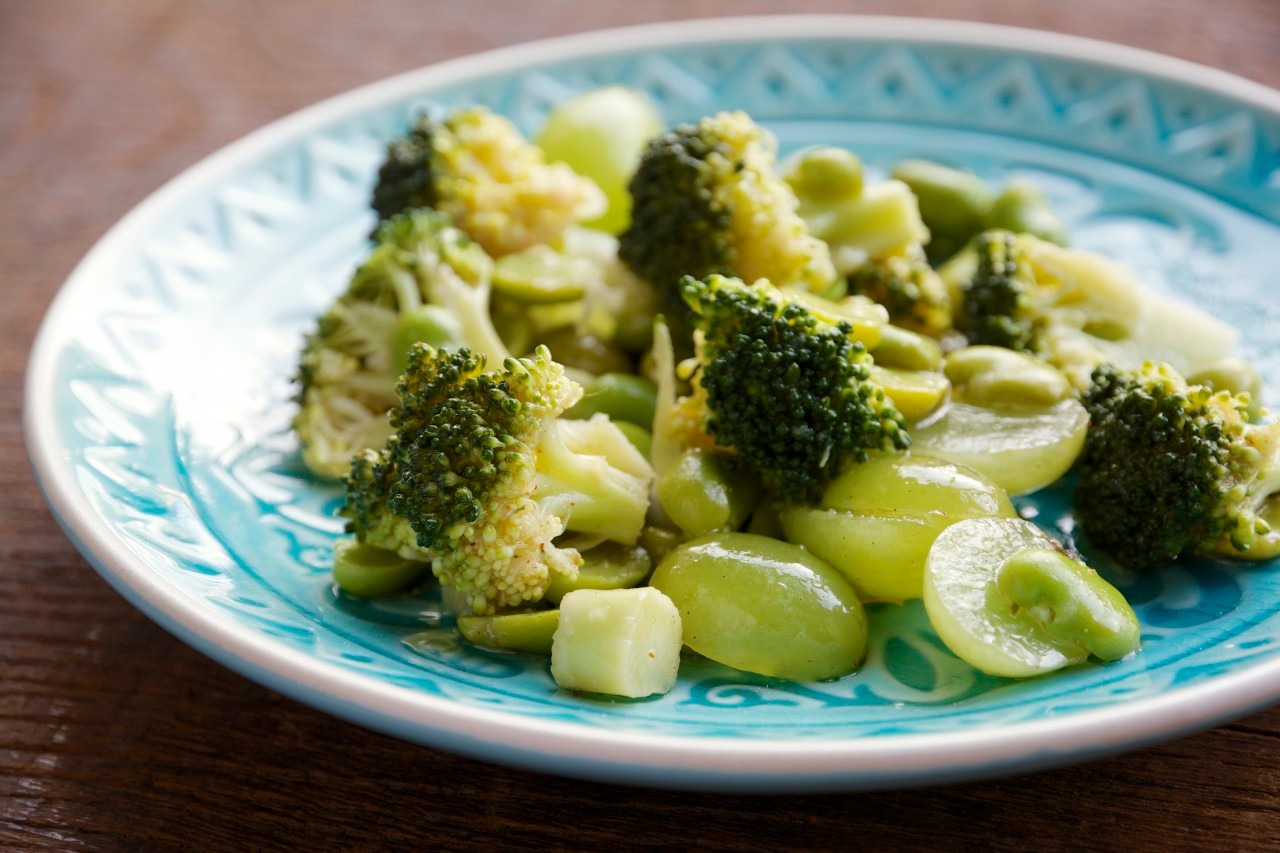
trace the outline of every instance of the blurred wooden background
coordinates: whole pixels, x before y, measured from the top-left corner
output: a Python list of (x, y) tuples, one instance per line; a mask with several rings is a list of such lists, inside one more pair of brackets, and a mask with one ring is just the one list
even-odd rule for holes
[(905, 792), (811, 796), (717, 796), (632, 789), (553, 778), (481, 764), (372, 734), (276, 695), (210, 662), (150, 623), (107, 587), (61, 534), (40, 497), (24, 456), (20, 423), (22, 370), (43, 310), (75, 263), (116, 219), (181, 169), (272, 119), (362, 83), (460, 54), (576, 31), (674, 18), (779, 12), (843, 12), (951, 17), (1051, 29), (1159, 50), (1280, 87), (1280, 3), (1273, 0), (934, 0), (587, 2), (583, 0), (385, 1), (0, 0), (0, 478), (0, 850), (313, 849), (674, 846), (704, 849), (898, 847), (1061, 850), (1280, 849), (1280, 708), (1182, 740), (1087, 765), (1001, 781)]

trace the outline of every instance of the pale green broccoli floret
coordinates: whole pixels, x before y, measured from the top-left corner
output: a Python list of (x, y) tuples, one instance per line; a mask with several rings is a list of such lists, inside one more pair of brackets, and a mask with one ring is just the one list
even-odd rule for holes
[(306, 339), (297, 375), (300, 409), (292, 423), (302, 445), (302, 460), (316, 475), (334, 480), (346, 474), (353, 455), (362, 450), (381, 447), (390, 433), (386, 415), (396, 405), (395, 384), (409, 346), (415, 341), (468, 346), (496, 361), (508, 355), (488, 316), (490, 261), (488, 255), (439, 212), (423, 209), (400, 214), (385, 222), (375, 235), (376, 245), (368, 260), (357, 269), (347, 289), (318, 321), (317, 328)]
[(1238, 340), (1235, 330), (1206, 313), (1148, 289), (1128, 269), (1096, 253), (1060, 246), (1030, 235), (996, 230), (984, 232), (939, 271), (951, 291), (954, 325), (973, 344), (1001, 346), (1037, 355), (1063, 371), (1079, 391), (1088, 388), (1091, 371), (1103, 362), (1134, 370), (1146, 359), (1169, 361), (1178, 371), (1193, 371), (1230, 353)]
[(574, 575), (582, 559), (576, 550), (552, 541), (566, 531), (630, 545), (640, 536), (649, 503), (651, 468), (622, 432), (603, 415), (582, 421), (563, 420), (560, 415), (581, 396), (581, 389), (541, 347), (531, 359), (507, 358), (499, 370), (485, 371), (485, 360), (465, 349), (450, 353), (421, 343), (411, 349), (405, 373), (397, 387), (400, 403), (390, 419), (395, 432), (379, 454), (359, 457), (348, 480), (348, 499), (342, 513), (359, 540), (429, 560), (440, 583), (460, 591), (473, 612), (488, 613), (542, 599), (553, 574)]
[(412, 208), (432, 207), (448, 213), (462, 230), (495, 257), (557, 240), (567, 226), (600, 216), (606, 209), (605, 196), (592, 180), (578, 175), (564, 163), (547, 163), (542, 151), (524, 139), (510, 121), (478, 106), (454, 112), (441, 121), (422, 115), (406, 135), (390, 143), (373, 192), (372, 207), (385, 220)]
[(796, 212), (797, 200), (789, 185), (774, 173), (776, 141), (743, 112), (720, 113), (689, 125), (682, 125), (650, 141), (629, 186), (633, 203), (631, 225), (621, 234), (619, 256), (634, 272), (657, 288), (670, 320), (682, 319), (688, 311), (679, 296), (680, 280), (685, 274), (701, 278), (713, 273), (737, 276), (747, 281), (767, 278), (780, 286), (798, 286), (816, 292), (828, 292), (836, 278), (826, 244), (816, 238)]

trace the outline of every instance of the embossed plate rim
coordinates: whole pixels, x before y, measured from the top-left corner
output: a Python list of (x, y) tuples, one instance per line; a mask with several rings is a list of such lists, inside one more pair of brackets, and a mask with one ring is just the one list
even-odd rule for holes
[(257, 130), (180, 174), (119, 221), (77, 266), (55, 299), (35, 341), (27, 374), (24, 426), (30, 460), (55, 517), (79, 550), (119, 592), (161, 626), (215, 660), (267, 686), (340, 717), (406, 739), (489, 760), (550, 772), (636, 784), (723, 790), (807, 790), (877, 788), (941, 782), (1038, 769), (1136, 747), (1241, 716), (1280, 699), (1280, 660), (1272, 660), (1155, 697), (994, 730), (800, 740), (751, 740), (608, 730), (468, 706), (402, 688), (321, 662), (204, 608), (139, 565), (80, 493), (57, 437), (55, 375), (57, 360), (79, 320), (94, 316), (102, 299), (86, 298), (94, 278), (166, 205), (287, 139), (299, 137), (347, 114), (433, 87), (556, 60), (597, 56), (615, 51), (780, 38), (936, 42), (999, 49), (1086, 62), (1191, 86), (1243, 101), (1262, 111), (1280, 115), (1280, 93), (1227, 73), (1162, 55), (1088, 39), (1001, 26), (939, 20), (841, 16), (772, 16), (658, 24), (575, 35), (490, 51), (398, 75), (317, 104)]

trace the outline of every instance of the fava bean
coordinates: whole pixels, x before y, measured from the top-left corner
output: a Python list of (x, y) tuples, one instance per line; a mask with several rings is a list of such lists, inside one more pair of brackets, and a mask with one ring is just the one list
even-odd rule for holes
[(485, 648), (525, 652), (544, 655), (551, 654), (553, 636), (559, 624), (559, 610), (544, 610), (531, 612), (478, 616), (470, 615), (458, 616), (457, 623), (459, 631), (467, 641)]
[(354, 596), (372, 598), (388, 596), (406, 589), (420, 578), (429, 573), (429, 566), (425, 563), (404, 559), (396, 553), (361, 543), (354, 539), (341, 539), (334, 546), (333, 579), (343, 591)]
[(653, 423), (656, 403), (656, 390), (652, 382), (642, 377), (627, 373), (608, 373), (586, 379), (583, 383), (584, 391), (582, 399), (564, 413), (564, 417), (578, 419), (588, 418), (598, 413), (604, 414), (615, 422), (626, 422), (647, 428)]
[(1057, 369), (1032, 356), (1001, 347), (979, 345), (967, 347), (947, 354), (943, 371), (952, 384), (953, 398), (979, 406), (996, 408), (1010, 406), (1051, 406), (1072, 396), (1071, 384)]
[(1045, 548), (1027, 548), (1008, 557), (997, 572), (996, 586), (1005, 599), (1036, 622), (1045, 632), (1062, 641), (1076, 644), (1103, 661), (1119, 659), (1135, 651), (1139, 644), (1139, 626), (1134, 612), (1119, 592), (1090, 568), (1055, 549)]
[(673, 466), (658, 477), (656, 488), (657, 499), (664, 512), (690, 537), (710, 532), (736, 529), (744, 522), (759, 499), (759, 485), (750, 474), (713, 452), (695, 448), (684, 451)]
[(986, 223), (986, 228), (998, 228), (1020, 233), (1027, 233), (1060, 245), (1066, 245), (1067, 236), (1065, 227), (1042, 190), (1034, 184), (1024, 181), (1013, 181), (996, 198), (991, 206)]

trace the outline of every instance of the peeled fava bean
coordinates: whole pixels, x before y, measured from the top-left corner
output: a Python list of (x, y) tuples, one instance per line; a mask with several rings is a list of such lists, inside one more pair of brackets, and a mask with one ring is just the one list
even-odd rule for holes
[(949, 462), (912, 453), (878, 456), (852, 467), (829, 485), (816, 506), (793, 506), (782, 509), (781, 518), (786, 537), (832, 564), (855, 586), (864, 600), (899, 601), (921, 597), (925, 562), (933, 541), (948, 526), (963, 519), (979, 517), (1017, 517), (1007, 494), (977, 471)]
[(1031, 523), (1018, 519), (974, 519), (955, 524), (938, 537), (930, 552), (925, 576), (924, 603), (931, 623), (946, 646), (959, 657), (987, 674), (1009, 677), (1031, 677), (1083, 662), (1092, 654), (1106, 661), (1124, 657), (1139, 648), (1139, 626), (1136, 616), (1121, 594), (1090, 568), (1060, 552), (1055, 542)]
[(827, 680), (847, 675), (859, 666), (867, 651), (867, 615), (851, 586), (837, 570), (801, 547), (763, 536), (744, 533), (726, 533), (696, 539), (674, 550), (661, 561), (649, 583), (669, 596), (680, 612), (684, 644), (704, 657), (737, 669), (792, 680)]

